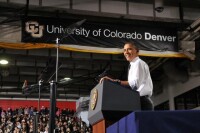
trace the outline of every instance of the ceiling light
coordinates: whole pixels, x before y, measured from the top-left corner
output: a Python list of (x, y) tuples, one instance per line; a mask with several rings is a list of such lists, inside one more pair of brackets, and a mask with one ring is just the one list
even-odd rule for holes
[(64, 80), (67, 81), (71, 80), (71, 78), (67, 77), (65, 77)]
[(0, 64), (3, 65), (9, 64), (8, 63), (8, 61), (3, 59), (1, 61), (0, 59)]
[(59, 81), (62, 83), (66, 83), (72, 80), (71, 78), (67, 77), (64, 78)]

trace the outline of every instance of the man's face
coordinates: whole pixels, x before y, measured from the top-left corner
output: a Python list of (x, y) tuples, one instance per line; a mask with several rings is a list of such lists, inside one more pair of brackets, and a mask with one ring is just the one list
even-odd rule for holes
[(138, 56), (138, 51), (130, 44), (125, 44), (124, 47), (124, 55), (128, 62), (129, 61), (130, 62), (131, 61), (136, 57)]

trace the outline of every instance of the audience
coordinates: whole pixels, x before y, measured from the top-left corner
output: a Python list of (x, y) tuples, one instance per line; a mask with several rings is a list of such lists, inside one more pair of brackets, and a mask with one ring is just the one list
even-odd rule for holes
[[(34, 115), (34, 112), (37, 112), (37, 109), (33, 107), (29, 107), (25, 106), (27, 107), (20, 107), (13, 110), (10, 108), (6, 109), (8, 110), (3, 110), (0, 106), (0, 133), (33, 133), (34, 129), (34, 120), (36, 119), (36, 115)], [(80, 119), (73, 115), (76, 113), (72, 110), (68, 109), (65, 108), (61, 110), (62, 109), (57, 108), (55, 118), (55, 125), (56, 133), (92, 133), (92, 129), (90, 125), (89, 128), (86, 123)], [(49, 118), (49, 109), (42, 106), (42, 107), (38, 112), (39, 116), (38, 121), (37, 129), (36, 129), (38, 133), (48, 133), (48, 129), (49, 125), (48, 126)]]

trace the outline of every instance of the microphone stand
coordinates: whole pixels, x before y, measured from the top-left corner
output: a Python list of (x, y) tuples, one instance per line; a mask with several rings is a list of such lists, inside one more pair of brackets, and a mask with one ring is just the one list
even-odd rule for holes
[(57, 50), (56, 63), (56, 81), (57, 83), (58, 73), (58, 68), (59, 54), (59, 40), (61, 39), (57, 38), (56, 41), (57, 46)]
[(39, 85), (38, 90), (39, 88), (38, 101), (38, 112), (40, 108), (40, 98), (41, 94), (40, 96), (41, 88), (41, 87), (43, 80), (41, 80), (43, 79), (39, 80)]
[(38, 121), (39, 123), (39, 118), (40, 106), (40, 101), (41, 93), (40, 95), (41, 90), (41, 86), (43, 81), (41, 78), (38, 83), (39, 87), (38, 85), (38, 107), (37, 112), (33, 112), (33, 117), (34, 115), (33, 119), (34, 117), (33, 122), (34, 120), (33, 131), (34, 133), (38, 133), (37, 128), (39, 125)]
[(58, 69), (59, 53), (59, 40), (61, 39), (57, 38), (56, 40), (57, 48), (56, 63), (56, 74), (55, 81), (51, 81), (50, 84), (50, 108), (49, 123), (49, 133), (54, 133), (55, 131), (55, 121), (56, 105), (56, 91), (57, 87), (58, 73)]
[[(50, 116), (49, 123), (49, 131), (47, 132), (52, 133), (56, 132), (55, 131), (55, 121), (56, 105), (56, 94), (58, 75), (58, 69), (59, 53), (59, 40), (62, 40), (64, 37), (60, 39), (58, 38), (56, 38), (57, 49), (56, 62), (56, 74), (55, 81), (51, 81), (50, 84), (50, 114), (49, 118)], [(70, 26), (73, 28), (75, 28), (81, 25), (87, 20), (85, 19), (83, 20), (82, 20)], [(67, 37), (66, 35), (65, 37)]]

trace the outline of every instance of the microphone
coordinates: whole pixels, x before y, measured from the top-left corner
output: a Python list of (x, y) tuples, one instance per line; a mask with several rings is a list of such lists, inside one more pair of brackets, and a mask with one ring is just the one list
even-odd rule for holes
[(24, 94), (25, 91), (28, 85), (27, 79), (26, 81), (25, 79), (22, 87), (22, 93)]
[(26, 80), (25, 80), (22, 87), (22, 93), (25, 94), (29, 94), (33, 92), (37, 92), (38, 88), (39, 85), (37, 84), (28, 85), (28, 81)]
[(111, 69), (107, 67), (102, 73), (97, 76), (100, 78), (101, 78), (107, 75), (107, 72)]
[(26, 79), (23, 84), (22, 89), (27, 87), (28, 83)]
[(98, 83), (100, 79), (108, 74), (108, 72), (110, 69), (110, 63), (107, 63), (107, 64), (104, 68), (103, 70), (105, 70), (95, 78), (95, 79)]
[(44, 80), (40, 79), (38, 83), (39, 85), (40, 86), (41, 86)]
[(44, 81), (45, 80), (41, 79), (37, 82), (39, 83), (37, 84), (28, 85), (27, 80), (25, 80), (23, 85), (22, 88), (22, 93), (28, 95), (26, 94), (36, 93), (40, 91), (49, 91), (49, 83), (44, 83)]

